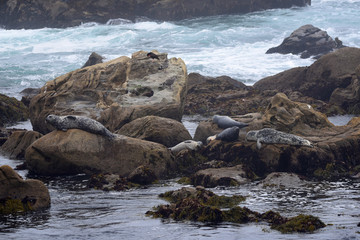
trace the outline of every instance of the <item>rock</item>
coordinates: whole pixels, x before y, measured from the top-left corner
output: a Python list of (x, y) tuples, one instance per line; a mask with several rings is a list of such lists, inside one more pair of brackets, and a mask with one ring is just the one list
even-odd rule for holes
[(7, 156), (11, 159), (25, 159), (25, 151), (27, 148), (29, 146), (35, 141), (41, 137), (43, 135), (39, 133), (34, 131), (27, 131), (23, 130), (25, 131), (16, 131), (11, 134), (11, 135), (7, 140), (1, 147), (1, 152)]
[(21, 176), (16, 173), (12, 168), (6, 165), (0, 166), (0, 214), (12, 214), (29, 211), (34, 211), (50, 207), (50, 197), (49, 192), (44, 183), (38, 180), (31, 179), (23, 180)]
[[(52, 130), (44, 121), (49, 114), (60, 115), (79, 115), (89, 117), (100, 122), (111, 131), (113, 132), (119, 129), (125, 124), (142, 117), (149, 115), (153, 115), (171, 118), (180, 121), (183, 113), (184, 100), (186, 95), (187, 76), (186, 67), (182, 60), (175, 58), (167, 59), (167, 54), (161, 54), (155, 51), (160, 56), (160, 60), (153, 60), (146, 58), (146, 51), (140, 51), (133, 54), (131, 59), (127, 57), (121, 57), (111, 61), (76, 70), (48, 82), (41, 88), (41, 92), (31, 100), (30, 107), (30, 117), (34, 130), (45, 134)], [(152, 96), (137, 96), (131, 93), (134, 89), (149, 87), (154, 92)], [(169, 79), (175, 80), (172, 85), (165, 87), (161, 85)]]
[(103, 136), (89, 133), (78, 129), (70, 129), (65, 132), (61, 131), (54, 131), (44, 136), (33, 143), (26, 151), (25, 156), (29, 171), (36, 174), (43, 175), (66, 175), (82, 173), (94, 174), (99, 172), (119, 175), (122, 177), (127, 177), (137, 168), (142, 165), (147, 167), (152, 171), (158, 179), (163, 179), (169, 176), (174, 169), (174, 162), (168, 149), (164, 146), (160, 144), (119, 135), (115, 140), (109, 140)]
[(270, 49), (266, 52), (267, 54), (274, 53), (288, 54), (289, 53), (296, 54), (300, 54), (302, 58), (308, 58), (312, 56), (316, 58), (343, 47), (342, 42), (338, 39), (333, 40), (326, 32), (312, 25), (308, 24), (301, 27), (294, 31), (289, 37), (285, 38), (283, 42), (278, 46)]
[(146, 116), (141, 118), (136, 119), (125, 125), (120, 129), (116, 133), (131, 137), (137, 138), (149, 141), (160, 143), (167, 147), (171, 147), (177, 145), (177, 144), (186, 140), (193, 139), (189, 133), (182, 123), (172, 119), (154, 116)]
[(127, 179), (131, 182), (143, 185), (150, 184), (156, 181), (157, 180), (157, 176), (155, 174), (151, 169), (147, 167), (142, 165), (137, 168), (132, 172), (130, 174)]
[(286, 188), (298, 188), (303, 186), (307, 184), (303, 177), (293, 173), (279, 172), (273, 172), (268, 175), (265, 179), (260, 182), (258, 186), (263, 187), (267, 187)]
[(14, 0), (4, 0), (0, 6), (0, 16), (1, 14), (0, 24), (8, 28), (22, 28), (67, 27), (79, 25), (88, 22), (110, 23), (115, 22), (129, 22), (123, 19), (134, 20), (139, 17), (145, 17), (157, 20), (166, 21), (171, 21), (197, 17), (230, 14), (235, 14), (244, 13), (275, 8), (290, 8), (294, 6), (303, 6), (311, 4), (311, 0), (241, 0), (229, 0), (225, 1), (219, 0), (209, 1), (195, 0), (197, 1), (175, 0), (102, 0), (102, 2), (81, 0), (74, 1), (54, 0), (33, 0), (30, 2)]
[(0, 94), (0, 127), (2, 127), (6, 124), (14, 123), (20, 121), (24, 121), (28, 119), (28, 109), (23, 103), (19, 101), (15, 98), (7, 97), (6, 95)]
[(82, 67), (83, 68), (94, 65), (101, 63), (103, 63), (103, 61), (101, 61), (105, 58), (95, 52), (92, 52), (87, 61)]
[(242, 165), (232, 167), (224, 168), (213, 168), (201, 170), (197, 172), (191, 177), (191, 181), (194, 186), (198, 186), (199, 185), (203, 186), (207, 188), (212, 188), (218, 186), (237, 186), (248, 182), (249, 180), (245, 171)]
[(22, 95), (21, 101), (25, 106), (29, 107), (31, 99), (35, 96), (40, 93), (40, 88), (27, 88), (23, 90), (19, 93)]
[(99, 173), (101, 174), (96, 174), (92, 175), (88, 183), (88, 187), (100, 190), (107, 191), (120, 191), (129, 190), (129, 189), (138, 187), (139, 185), (131, 183), (125, 178), (115, 174), (109, 174)]
[[(355, 78), (359, 78), (356, 73), (357, 69), (360, 64), (360, 48), (350, 48), (346, 47), (326, 55), (317, 60), (309, 67), (304, 67), (292, 69), (286, 71), (273, 76), (262, 79), (254, 84), (254, 88), (259, 91), (272, 90), (288, 93), (297, 91), (306, 96), (328, 102), (336, 89), (346, 89), (349, 93), (348, 95), (350, 99), (355, 98), (349, 95), (354, 93), (348, 88), (356, 86)], [(334, 95), (332, 103), (335, 104), (336, 95)], [(338, 105), (342, 104), (341, 101)]]

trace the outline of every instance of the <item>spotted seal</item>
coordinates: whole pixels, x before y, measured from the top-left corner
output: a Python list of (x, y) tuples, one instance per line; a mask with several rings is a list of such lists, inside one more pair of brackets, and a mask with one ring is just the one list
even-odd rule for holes
[(261, 143), (276, 144), (281, 144), (296, 145), (312, 147), (312, 146), (311, 142), (299, 136), (294, 135), (292, 134), (286, 133), (270, 128), (263, 128), (265, 129), (249, 131), (246, 136), (246, 140), (251, 141), (256, 141), (257, 143), (257, 148), (260, 149), (261, 147)]
[(46, 117), (45, 121), (54, 127), (59, 130), (65, 131), (69, 129), (78, 129), (86, 131), (92, 133), (101, 135), (106, 137), (110, 139), (112, 139), (116, 137), (116, 135), (112, 133), (100, 123), (97, 121), (87, 117), (81, 116), (67, 115), (69, 116), (61, 116), (53, 115), (51, 114)]
[(184, 149), (195, 150), (196, 150), (200, 149), (203, 145), (204, 144), (200, 141), (188, 140), (186, 140), (170, 148), (169, 148), (173, 153), (177, 153)]
[(236, 121), (233, 119), (227, 116), (214, 115), (212, 119), (213, 122), (217, 124), (218, 127), (224, 129), (236, 126), (237, 127), (240, 129), (245, 127), (249, 125), (248, 124)]

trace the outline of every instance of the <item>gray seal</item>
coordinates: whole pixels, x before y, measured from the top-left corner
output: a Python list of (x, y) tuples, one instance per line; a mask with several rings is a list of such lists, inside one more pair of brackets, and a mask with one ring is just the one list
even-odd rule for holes
[(196, 150), (200, 149), (203, 145), (204, 144), (200, 141), (188, 140), (186, 140), (170, 148), (169, 148), (173, 153), (177, 153), (184, 149), (192, 150)]
[(230, 142), (235, 141), (238, 139), (239, 135), (240, 128), (235, 126), (233, 127), (231, 127), (224, 130), (218, 134), (217, 134), (215, 139), (218, 140)]
[(257, 148), (260, 149), (261, 147), (261, 143), (274, 144), (281, 144), (296, 145), (312, 147), (312, 145), (310, 141), (303, 138), (302, 137), (287, 133), (282, 132), (271, 128), (263, 128), (265, 129), (249, 131), (246, 136), (246, 140), (251, 141), (256, 141), (257, 143)]
[(236, 126), (236, 127), (240, 128), (240, 129), (245, 127), (249, 125), (248, 124), (236, 121), (233, 119), (227, 116), (214, 115), (212, 119), (213, 122), (217, 124), (218, 127), (224, 129)]
[(67, 131), (65, 130), (72, 129), (79, 129), (88, 132), (104, 136), (110, 139), (112, 139), (116, 137), (116, 135), (112, 133), (105, 127), (100, 123), (97, 121), (87, 117), (81, 116), (67, 115), (69, 116), (63, 116), (51, 115), (53, 114), (46, 116), (46, 122), (53, 126), (54, 127), (58, 130)]

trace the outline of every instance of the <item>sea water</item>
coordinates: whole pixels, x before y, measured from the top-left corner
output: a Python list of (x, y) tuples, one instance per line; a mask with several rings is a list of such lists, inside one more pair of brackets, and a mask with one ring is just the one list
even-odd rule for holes
[[(304, 8), (277, 9), (240, 15), (206, 17), (173, 22), (159, 22), (140, 19), (134, 22), (119, 19), (111, 20), (106, 24), (85, 23), (80, 26), (62, 29), (47, 28), (30, 30), (8, 30), (0, 29), (0, 92), (20, 99), (20, 91), (29, 87), (42, 87), (45, 82), (82, 66), (90, 54), (94, 51), (110, 60), (122, 56), (130, 56), (134, 52), (141, 50), (149, 51), (154, 49), (168, 53), (169, 57), (181, 57), (185, 62), (189, 71), (211, 76), (226, 75), (250, 85), (264, 77), (298, 66), (307, 66), (313, 63), (313, 59), (302, 59), (295, 55), (265, 54), (266, 50), (279, 44), (293, 31), (304, 24), (311, 24), (324, 30), (331, 36), (340, 38), (346, 46), (360, 47), (360, 0), (313, 0), (312, 5)], [(158, 198), (158, 194), (181, 187), (174, 179), (144, 188), (122, 192), (105, 192), (86, 189), (86, 176), (79, 175), (52, 179), (42, 179), (50, 190), (52, 208), (44, 211), (17, 216), (0, 217), (0, 239), (149, 239), (344, 239), (360, 239), (360, 228), (356, 226), (360, 221), (360, 181), (316, 182), (310, 183), (307, 187), (277, 190), (260, 188), (254, 183), (232, 188), (220, 188), (210, 189), (219, 194), (241, 194), (247, 196), (247, 200), (239, 205), (261, 212), (275, 210), (286, 216), (294, 216), (301, 213), (317, 215), (329, 226), (312, 234), (282, 234), (269, 228), (266, 223), (246, 224), (234, 224), (226, 223), (215, 225), (167, 220), (152, 219), (145, 216), (145, 212), (157, 205), (166, 202)], [(23, 162), (0, 155), (0, 165), (6, 164), (14, 167)], [(185, 119), (187, 127), (193, 134), (200, 116)], [(331, 119), (338, 125), (344, 124), (348, 119)], [(28, 121), (15, 127), (32, 129)], [(17, 171), (26, 179), (27, 170)]]

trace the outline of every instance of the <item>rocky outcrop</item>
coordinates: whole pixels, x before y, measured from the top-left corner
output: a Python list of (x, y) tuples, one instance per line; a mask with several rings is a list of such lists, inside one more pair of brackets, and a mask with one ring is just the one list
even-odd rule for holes
[[(240, 135), (239, 140), (232, 142), (225, 142), (217, 140), (213, 140), (202, 150), (201, 155), (207, 158), (207, 161), (218, 160), (226, 162), (228, 167), (241, 164), (256, 175), (262, 177), (272, 172), (280, 171), (283, 172), (292, 172), (310, 177), (325, 178), (338, 178), (344, 176), (349, 177), (353, 170), (355, 170), (360, 163), (359, 153), (360, 139), (360, 126), (359, 121), (354, 120), (345, 126), (334, 126), (327, 120), (326, 116), (314, 110), (310, 105), (303, 103), (293, 102), (287, 98), (284, 94), (277, 94), (272, 100), (265, 112), (260, 117), (254, 118), (246, 129), (246, 131), (255, 129), (270, 128), (300, 136), (312, 142), (313, 147), (299, 146), (295, 146), (284, 144), (263, 144), (261, 148), (257, 148), (256, 143), (246, 141), (244, 137)], [(240, 115), (236, 120), (242, 121)]]
[(28, 119), (28, 109), (23, 103), (12, 97), (12, 98), (2, 94), (0, 94), (0, 127), (2, 127), (6, 124), (14, 123), (18, 121), (24, 121)]
[(95, 52), (92, 52), (87, 61), (82, 67), (83, 68), (94, 65), (101, 63), (103, 63), (103, 59), (105, 58)]
[(147, 116), (142, 118), (139, 118), (129, 123), (124, 125), (120, 130), (116, 131), (116, 133), (131, 137), (137, 138), (149, 141), (160, 143), (168, 147), (172, 147), (186, 140), (193, 139), (189, 133), (182, 123), (172, 119), (154, 116)]
[(0, 214), (12, 214), (30, 211), (38, 210), (50, 207), (50, 197), (49, 192), (44, 183), (38, 180), (30, 179), (25, 180), (19, 175), (10, 167), (6, 165), (0, 167)]
[(344, 112), (349, 113), (359, 113), (359, 103), (356, 101), (359, 75), (360, 57), (360, 48), (343, 48), (331, 53), (325, 55), (308, 67), (303, 67), (291, 69), (275, 75), (263, 79), (254, 84), (254, 88), (259, 91), (267, 91), (271, 90), (276, 91), (283, 92), (290, 95), (290, 93), (298, 92), (305, 96), (322, 101), (329, 102), (339, 108)]
[(91, 174), (100, 172), (120, 175), (122, 177), (128, 177), (134, 170), (140, 166), (145, 166), (152, 171), (159, 180), (169, 176), (174, 169), (174, 161), (169, 150), (164, 146), (160, 144), (119, 135), (113, 140), (107, 138), (103, 136), (94, 134), (77, 129), (71, 129), (66, 131), (54, 131), (44, 136), (36, 141), (28, 147), (25, 154), (26, 162), (30, 172), (41, 175), (68, 175), (80, 173), (86, 173)]
[(206, 1), (198, 0), (194, 1), (182, 0), (111, 0), (94, 1), (80, 0), (75, 1), (53, 0), (33, 0), (29, 1), (11, 0), (4, 0), (0, 6), (0, 16), (1, 14), (0, 24), (8, 28), (32, 28), (55, 27), (66, 27), (80, 25), (81, 23), (92, 22), (106, 23), (109, 19), (116, 19), (120, 18), (134, 20), (139, 17), (145, 17), (158, 20), (170, 21), (196, 17), (229, 14), (235, 14), (244, 13), (275, 8), (289, 8), (295, 6), (305, 6), (311, 4), (311, 0), (222, 0)]
[(29, 146), (35, 141), (41, 137), (43, 135), (39, 133), (34, 131), (29, 131), (23, 130), (25, 131), (17, 131), (13, 132), (6, 142), (2, 145), (0, 149), (2, 153), (9, 157), (11, 159), (25, 159), (25, 152), (28, 146)]
[(308, 24), (301, 27), (296, 30), (288, 37), (284, 39), (284, 40), (279, 46), (271, 48), (265, 53), (269, 54), (273, 53), (290, 54), (300, 54), (300, 58), (308, 58), (312, 56), (315, 58), (319, 58), (321, 56), (340, 48), (344, 47), (341, 41), (337, 38), (334, 40), (324, 31), (312, 25)]
[[(180, 121), (182, 117), (187, 84), (187, 73), (185, 63), (180, 59), (174, 58), (168, 59), (166, 54), (158, 54), (161, 60), (153, 60), (147, 57), (144, 51), (133, 53), (132, 58), (122, 57), (103, 63), (76, 70), (66, 74), (46, 83), (41, 89), (40, 93), (30, 100), (30, 117), (34, 130), (44, 134), (52, 130), (51, 126), (46, 125), (44, 120), (49, 114), (62, 115), (82, 115), (99, 121), (112, 132), (119, 129), (125, 124), (135, 119), (150, 115), (162, 116)], [(140, 94), (144, 88), (152, 90), (152, 95), (146, 95)]]

